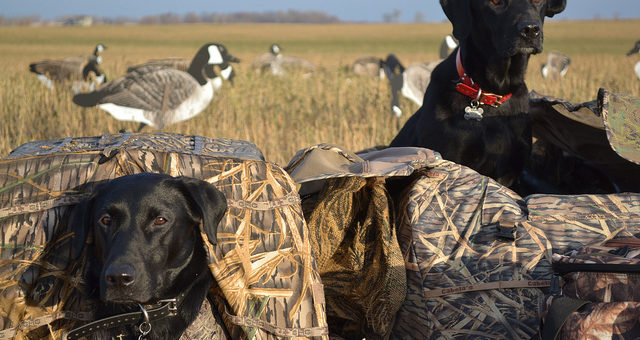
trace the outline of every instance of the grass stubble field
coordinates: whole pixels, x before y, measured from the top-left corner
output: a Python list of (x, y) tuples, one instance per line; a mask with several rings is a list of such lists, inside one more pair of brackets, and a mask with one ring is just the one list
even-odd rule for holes
[[(108, 47), (103, 56), (103, 66), (110, 80), (123, 76), (128, 66), (153, 58), (176, 57), (191, 57), (204, 42), (220, 42), (243, 61), (236, 66), (237, 75), (233, 88), (227, 83), (205, 110), (193, 119), (166, 127), (164, 131), (168, 132), (245, 140), (255, 143), (263, 152), (267, 160), (285, 166), (298, 149), (320, 143), (330, 143), (352, 151), (389, 143), (400, 127), (418, 107), (403, 97), (400, 103), (405, 114), (399, 121), (389, 111), (390, 90), (388, 82), (354, 76), (346, 70), (356, 58), (365, 55), (384, 57), (389, 53), (395, 53), (405, 66), (412, 62), (437, 60), (440, 41), (451, 29), (450, 23), (425, 23), (421, 24), (333, 24), (329, 25), (255, 24), (153, 26), (39, 27), (0, 27), (0, 159), (21, 144), (29, 141), (77, 136), (97, 136), (122, 130), (135, 131), (138, 123), (117, 121), (106, 112), (93, 108), (83, 110), (71, 102), (72, 94), (62, 89), (48, 91), (28, 69), (28, 64), (34, 61), (89, 54), (99, 41)], [(640, 59), (638, 55), (627, 57), (626, 53), (640, 37), (640, 20), (606, 21), (550, 21), (545, 22), (544, 52), (530, 59), (527, 79), (528, 89), (578, 102), (594, 100), (599, 87), (640, 97), (640, 82), (633, 72), (633, 65)], [(282, 78), (256, 74), (250, 67), (252, 60), (266, 51), (272, 42), (280, 43), (284, 53), (305, 58), (316, 64), (317, 70), (311, 79), (297, 76)], [(565, 78), (559, 81), (544, 80), (539, 71), (547, 51), (560, 50), (571, 57), (571, 66)], [(144, 131), (155, 131), (147, 127)]]

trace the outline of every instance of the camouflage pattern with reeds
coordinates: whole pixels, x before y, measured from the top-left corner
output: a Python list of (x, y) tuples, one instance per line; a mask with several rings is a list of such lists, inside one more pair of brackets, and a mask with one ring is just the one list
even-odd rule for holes
[(537, 287), (548, 285), (551, 274), (551, 246), (544, 233), (539, 227), (519, 224), (527, 219), (524, 201), (510, 190), (466, 167), (445, 161), (438, 166), (424, 171), (403, 194), (397, 219), (400, 245), (404, 256), (407, 273), (407, 297), (397, 316), (392, 338), (399, 339), (474, 339), (483, 338), (506, 339), (528, 339), (538, 331), (538, 313), (545, 293)]
[[(299, 151), (286, 168), (296, 182), (301, 184), (300, 191), (311, 234), (311, 240), (327, 292), (328, 321), (332, 330), (356, 337), (406, 339), (530, 339), (539, 332), (540, 319), (553, 274), (552, 252), (575, 250), (585, 244), (639, 235), (640, 225), (640, 194), (582, 195), (534, 195), (522, 198), (507, 188), (469, 168), (441, 159), (434, 151), (418, 148), (392, 148), (355, 154), (331, 145), (321, 144)], [(407, 280), (392, 279), (394, 244), (382, 236), (380, 225), (392, 214)], [(391, 332), (385, 332), (386, 318), (375, 319), (366, 305), (396, 309), (394, 298), (403, 285), (407, 288), (404, 301), (398, 309)], [(378, 270), (356, 265), (358, 256), (373, 265)], [(387, 293), (387, 299), (375, 299), (388, 287), (396, 287), (395, 291)], [(386, 251), (386, 262), (377, 260), (381, 251)], [(376, 207), (377, 211), (369, 212), (369, 207)]]
[(546, 291), (552, 277), (552, 253), (569, 251), (594, 242), (602, 242), (616, 238), (640, 236), (640, 194), (628, 193), (604, 195), (532, 195), (522, 199), (508, 189), (466, 167), (451, 163), (445, 163), (424, 172), (405, 192), (398, 218), (399, 238), (406, 262), (408, 291), (406, 300), (397, 316), (393, 335), (398, 338), (463, 339), (489, 338), (504, 339), (528, 339), (537, 334)]
[(566, 316), (563, 324), (555, 320), (544, 319), (543, 331), (551, 332), (545, 327), (552, 327), (553, 333), (557, 333), (556, 340), (581, 339), (638, 339), (640, 335), (640, 272), (640, 238), (619, 238), (612, 240), (622, 246), (613, 246), (603, 241), (571, 251), (568, 255), (554, 254), (554, 264), (561, 273), (558, 291), (549, 297), (543, 317), (565, 317), (563, 310), (567, 303), (567, 299), (576, 299), (578, 308)]
[(350, 339), (386, 339), (390, 338), (397, 311), (405, 298), (406, 288), (406, 273), (394, 226), (393, 201), (387, 188), (385, 178), (410, 175), (416, 170), (441, 161), (439, 154), (426, 149), (409, 147), (374, 151), (358, 155), (328, 144), (320, 144), (303, 149), (296, 154), (285, 169), (301, 187), (300, 191), (303, 196), (303, 208), (310, 232), (310, 239), (325, 290), (328, 320), (331, 333)]
[[(3, 236), (1, 253), (3, 262), (0, 268), (0, 337), (58, 338), (63, 331), (91, 317), (92, 301), (85, 300), (82, 257), (74, 257), (66, 245), (73, 237), (65, 223), (68, 210), (82, 199), (100, 182), (129, 174), (153, 172), (204, 179), (214, 185), (226, 195), (229, 209), (219, 228), (215, 245), (206, 242), (211, 270), (218, 284), (211, 291), (229, 334), (234, 338), (264, 339), (280, 337), (323, 337), (328, 334), (321, 283), (312, 254), (308, 233), (296, 189), (288, 174), (274, 164), (262, 160), (262, 155), (253, 144), (246, 142), (169, 134), (131, 134), (126, 133), (90, 138), (73, 138), (27, 144), (12, 153), (11, 157), (0, 161), (0, 226)], [(219, 328), (207, 327), (218, 333)], [(49, 323), (49, 327), (37, 327)]]

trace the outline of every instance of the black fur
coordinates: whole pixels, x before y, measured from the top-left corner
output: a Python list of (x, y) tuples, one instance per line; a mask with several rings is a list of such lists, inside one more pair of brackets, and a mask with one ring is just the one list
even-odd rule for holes
[(507, 186), (512, 184), (525, 166), (531, 151), (531, 127), (528, 112), (529, 98), (524, 78), (530, 54), (541, 53), (543, 39), (542, 28), (545, 16), (553, 16), (564, 9), (567, 0), (501, 0), (496, 4), (490, 0), (440, 0), (443, 10), (452, 23), (454, 36), (459, 40), (463, 65), (467, 74), (478, 84), (483, 91), (503, 95), (512, 93), (512, 97), (499, 107), (481, 106), (484, 111), (484, 118), (480, 121), (464, 119), (465, 108), (470, 105), (471, 99), (457, 92), (455, 86), (459, 78), (456, 67), (456, 50), (433, 70), (430, 83), (425, 94), (423, 106), (410, 118), (389, 146), (419, 146), (433, 149), (441, 153), (444, 158), (470, 167), (485, 175), (492, 177)]
[[(87, 280), (100, 304), (97, 308), (97, 319), (126, 312), (140, 312), (138, 304), (151, 304), (163, 299), (174, 298), (186, 291), (186, 297), (178, 308), (178, 315), (152, 322), (151, 333), (144, 339), (177, 339), (196, 317), (211, 285), (213, 278), (209, 270), (205, 249), (199, 226), (202, 221), (204, 231), (210, 241), (215, 242), (216, 229), (226, 209), (226, 201), (222, 193), (205, 181), (184, 177), (175, 178), (166, 175), (144, 173), (117, 178), (98, 186), (90, 198), (77, 206), (72, 214), (70, 222), (75, 231), (75, 248), (79, 250), (86, 245), (90, 247)], [(95, 334), (94, 338), (110, 339), (121, 333), (130, 338), (138, 338), (137, 325)]]

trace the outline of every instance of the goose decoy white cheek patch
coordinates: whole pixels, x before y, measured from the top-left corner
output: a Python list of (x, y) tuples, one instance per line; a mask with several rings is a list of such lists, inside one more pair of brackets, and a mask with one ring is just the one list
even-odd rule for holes
[(229, 66), (226, 68), (221, 70), (221, 74), (224, 79), (228, 79), (232, 72), (232, 68), (233, 67)]
[(209, 59), (208, 63), (211, 64), (219, 64), (223, 63), (223, 58), (217, 46), (213, 45), (209, 46), (208, 50), (209, 54)]

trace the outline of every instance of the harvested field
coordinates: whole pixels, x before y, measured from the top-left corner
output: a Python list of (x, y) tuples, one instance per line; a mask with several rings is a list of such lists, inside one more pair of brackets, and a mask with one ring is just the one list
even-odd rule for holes
[[(88, 54), (99, 41), (106, 45), (103, 66), (110, 80), (123, 75), (128, 66), (153, 58), (176, 57), (191, 57), (202, 44), (209, 41), (222, 43), (243, 62), (236, 65), (237, 76), (233, 88), (227, 83), (205, 110), (193, 119), (167, 127), (164, 131), (245, 140), (255, 143), (270, 161), (283, 165), (301, 148), (321, 142), (333, 143), (351, 151), (388, 143), (409, 115), (404, 115), (399, 123), (389, 112), (390, 93), (387, 82), (353, 76), (346, 70), (356, 58), (366, 54), (382, 57), (394, 52), (404, 64), (437, 59), (441, 39), (452, 29), (449, 23), (426, 23), (422, 24), (340, 24), (322, 25), (258, 24), (148, 26), (40, 27), (0, 27), (0, 134), (0, 158), (24, 142), (73, 136), (92, 136), (137, 128), (138, 123), (117, 121), (105, 112), (94, 108), (84, 110), (72, 103), (70, 92), (59, 89), (49, 92), (28, 69), (29, 62)], [(545, 26), (545, 52), (531, 58), (527, 79), (530, 89), (575, 101), (594, 100), (599, 87), (640, 97), (640, 82), (633, 72), (633, 65), (640, 59), (638, 55), (627, 57), (626, 53), (640, 37), (640, 20), (616, 21), (548, 21)], [(285, 78), (258, 75), (250, 69), (251, 60), (266, 51), (272, 42), (280, 43), (284, 53), (305, 58), (317, 65), (316, 73), (309, 80), (299, 75)], [(548, 50), (559, 50), (571, 57), (571, 66), (565, 78), (558, 81), (543, 80), (539, 70)], [(401, 98), (403, 112), (414, 112), (417, 108), (411, 101)]]

